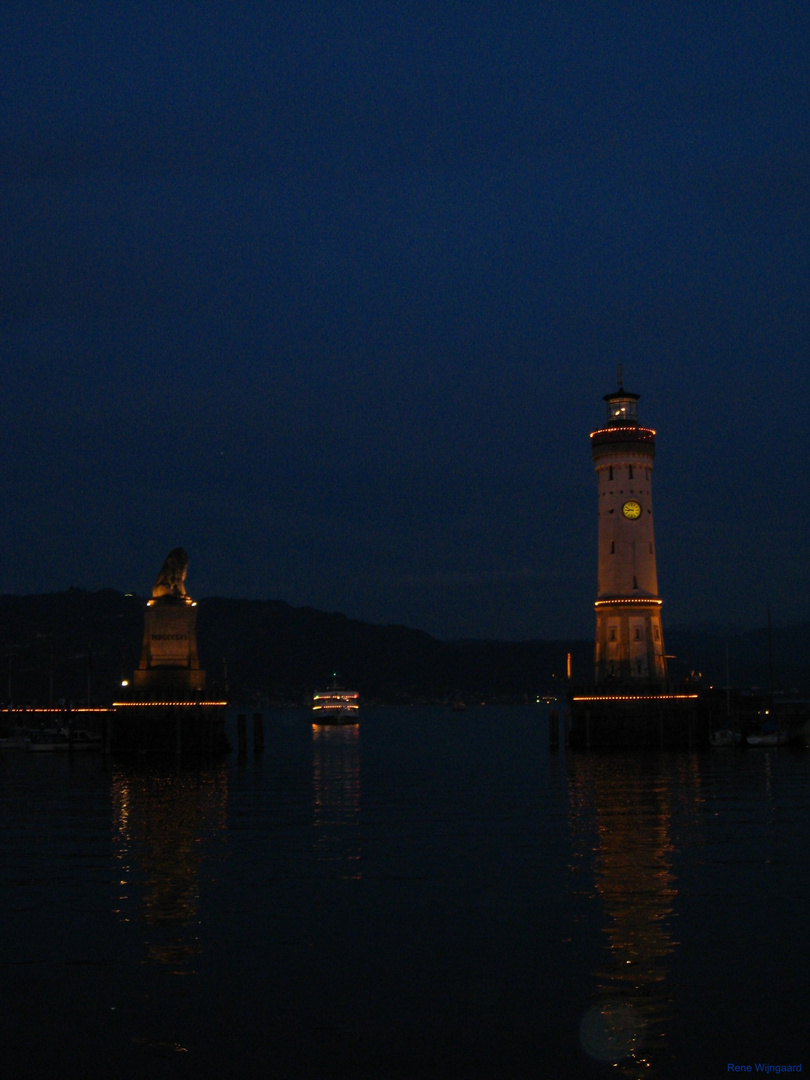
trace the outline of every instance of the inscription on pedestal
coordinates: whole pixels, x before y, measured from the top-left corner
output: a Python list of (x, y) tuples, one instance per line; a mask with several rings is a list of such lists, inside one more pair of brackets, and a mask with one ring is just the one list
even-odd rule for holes
[(196, 608), (188, 598), (181, 600), (167, 597), (155, 601), (147, 608), (145, 616), (145, 643), (147, 656), (141, 659), (147, 660), (146, 667), (197, 667), (196, 632)]

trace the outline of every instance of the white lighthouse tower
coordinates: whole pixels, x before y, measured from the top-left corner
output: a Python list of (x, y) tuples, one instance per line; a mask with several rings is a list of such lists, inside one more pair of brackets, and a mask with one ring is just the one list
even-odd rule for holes
[(605, 426), (590, 434), (592, 453), (598, 479), (598, 593), (596, 603), (595, 682), (605, 689), (616, 688), (662, 690), (666, 683), (666, 666), (657, 579), (651, 486), (656, 431), (638, 425), (638, 395), (623, 389), (620, 367), (618, 391), (605, 396), (607, 415)]

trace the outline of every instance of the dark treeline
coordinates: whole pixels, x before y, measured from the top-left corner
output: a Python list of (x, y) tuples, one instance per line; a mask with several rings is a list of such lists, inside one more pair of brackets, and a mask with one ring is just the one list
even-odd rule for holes
[[(198, 636), (200, 660), (208, 675), (209, 692), (247, 703), (300, 704), (311, 691), (328, 683), (336, 671), (344, 684), (360, 691), (366, 701), (393, 702), (446, 701), (531, 701), (539, 694), (564, 694), (567, 652), (572, 654), (574, 681), (586, 684), (592, 671), (592, 641), (442, 641), (405, 626), (379, 626), (308, 608), (294, 608), (282, 602), (211, 598), (198, 601)], [(72, 589), (57, 594), (0, 597), (0, 700), (45, 705), (63, 700), (107, 704), (121, 696), (121, 681), (130, 677), (140, 658), (145, 599), (109, 590), (94, 592)], [(666, 648), (677, 657), (669, 663), (673, 680), (678, 682), (691, 671), (700, 671), (707, 682), (726, 683), (726, 654), (732, 685), (769, 689), (773, 670), (774, 689), (810, 692), (806, 659), (810, 646), (809, 624), (773, 631), (770, 648), (766, 630), (727, 635), (714, 631), (669, 631)]]

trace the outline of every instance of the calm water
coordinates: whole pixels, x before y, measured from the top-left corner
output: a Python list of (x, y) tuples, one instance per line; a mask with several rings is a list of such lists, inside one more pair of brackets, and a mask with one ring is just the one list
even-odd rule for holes
[(570, 755), (548, 751), (545, 711), (527, 708), (368, 710), (359, 728), (313, 730), (302, 711), (265, 715), (266, 752), (201, 770), (126, 768), (91, 757), (7, 753), (0, 758), (0, 931), (3, 958), (2, 1069), (3, 1077), (226, 1077), (491, 1078), (627, 1076), (699, 1078), (727, 1075), (727, 1063), (810, 1064), (806, 1049), (810, 803), (810, 752), (781, 749), (657, 755)]

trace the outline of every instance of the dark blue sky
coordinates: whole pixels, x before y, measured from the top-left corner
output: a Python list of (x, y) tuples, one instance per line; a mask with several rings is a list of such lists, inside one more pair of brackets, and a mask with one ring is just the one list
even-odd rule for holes
[(808, 618), (810, 543), (806, 449), (810, 379), (810, 6), (802, 2), (625, 2), (298, 3), (5, 3), (0, 10), (0, 318), (3, 512), (0, 518), (0, 592), (21, 593), (108, 586), (146, 594), (171, 546), (187, 547), (191, 595), (275, 597), (377, 622), (403, 622), (442, 636), (538, 637), (591, 636), (596, 585), (596, 487), (588, 441), (621, 362), (627, 386), (641, 394), (640, 419), (659, 431), (654, 485), (659, 577), (666, 626), (708, 620), (740, 626), (764, 625), (768, 604), (776, 625)]

